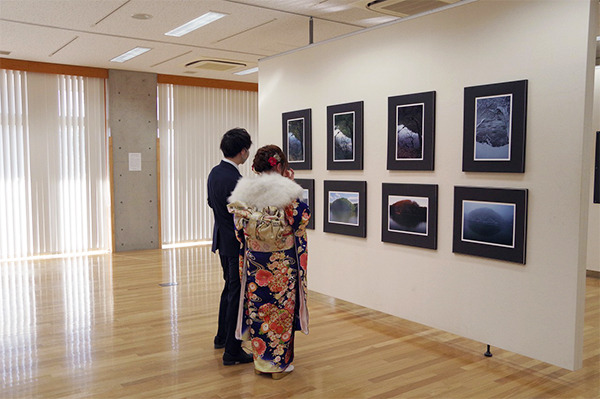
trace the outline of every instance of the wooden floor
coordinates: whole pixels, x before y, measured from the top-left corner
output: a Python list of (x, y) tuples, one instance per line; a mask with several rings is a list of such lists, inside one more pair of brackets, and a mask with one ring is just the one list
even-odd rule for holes
[[(143, 251), (75, 258), (0, 264), (0, 344), (2, 375), (1, 398), (250, 398), (254, 397), (275, 398), (297, 397), (319, 398), (597, 398), (600, 394), (599, 280), (587, 277), (584, 368), (573, 372), (493, 347), (493, 358), (482, 357), (485, 347), (480, 343), (311, 292), (309, 302), (311, 316), (310, 335), (297, 334), (295, 370), (290, 376), (278, 381), (254, 374), (252, 365), (222, 366), (222, 351), (212, 349), (212, 342), (216, 327), (218, 301), (222, 283), (219, 261), (205, 246), (180, 249)], [(161, 288), (160, 283), (177, 283)]]

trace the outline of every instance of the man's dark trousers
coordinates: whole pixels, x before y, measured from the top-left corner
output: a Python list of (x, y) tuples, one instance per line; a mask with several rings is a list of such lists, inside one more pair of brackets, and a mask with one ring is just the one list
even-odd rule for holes
[(239, 275), (239, 256), (232, 257), (220, 255), (220, 259), (223, 270), (223, 276), (225, 283), (221, 296), (219, 311), (219, 329), (217, 336), (226, 342), (225, 352), (233, 356), (239, 355), (241, 351), (241, 342), (235, 338), (235, 327), (237, 324), (239, 300), (241, 285)]

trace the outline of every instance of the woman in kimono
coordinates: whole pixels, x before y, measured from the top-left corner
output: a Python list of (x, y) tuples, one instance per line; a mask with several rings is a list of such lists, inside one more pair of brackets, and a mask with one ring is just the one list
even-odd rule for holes
[(230, 197), (228, 209), (234, 216), (237, 237), (241, 244), (240, 257), (241, 294), (236, 335), (238, 339), (250, 340), (253, 351), (255, 370), (257, 374), (270, 374), (273, 379), (280, 379), (293, 370), (294, 348), (294, 333), (297, 329), (308, 335), (307, 285), (306, 281), (307, 249), (306, 228), (310, 215), (309, 207), (301, 201), (303, 190), (293, 179), (293, 171), (289, 167), (285, 154), (276, 145), (267, 145), (257, 151), (252, 167), (258, 178), (241, 178)]

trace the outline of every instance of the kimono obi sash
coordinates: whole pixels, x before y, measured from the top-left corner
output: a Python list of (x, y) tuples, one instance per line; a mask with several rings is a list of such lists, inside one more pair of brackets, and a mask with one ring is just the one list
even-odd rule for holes
[(228, 205), (231, 212), (233, 209), (235, 223), (237, 229), (243, 228), (245, 238), (247, 246), (251, 251), (262, 252), (269, 252), (286, 250), (294, 247), (294, 236), (292, 227), (287, 223), (284, 210), (274, 207), (267, 207), (260, 211), (253, 207), (237, 202)]

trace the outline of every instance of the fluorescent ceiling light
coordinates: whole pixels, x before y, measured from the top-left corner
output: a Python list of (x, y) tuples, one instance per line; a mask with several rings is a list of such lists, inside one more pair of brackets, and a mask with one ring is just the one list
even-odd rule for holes
[(127, 61), (144, 53), (151, 50), (151, 48), (137, 47), (133, 49), (110, 60), (110, 61), (115, 62), (123, 62)]
[(596, 40), (599, 41), (600, 41), (600, 36), (597, 36)]
[(226, 16), (226, 14), (219, 13), (211, 11), (170, 31), (164, 34), (170, 36), (180, 37), (197, 29), (221, 18)]
[(258, 67), (255, 67), (253, 68), (241, 71), (235, 73), (233, 74), (240, 75), (245, 75), (253, 73), (258, 72)]

